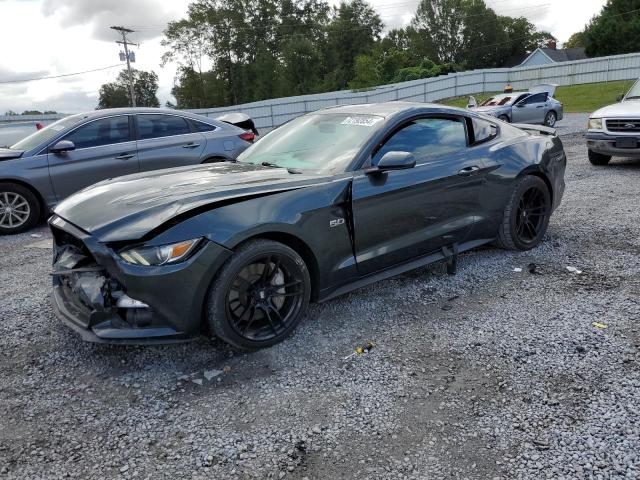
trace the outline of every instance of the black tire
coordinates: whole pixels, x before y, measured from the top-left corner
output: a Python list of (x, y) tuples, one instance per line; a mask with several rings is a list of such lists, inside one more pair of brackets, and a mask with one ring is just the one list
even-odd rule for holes
[(497, 118), (507, 123), (510, 123), (510, 118), (506, 115), (501, 115)]
[(554, 111), (549, 111), (546, 115), (544, 121), (544, 125), (548, 127), (554, 127), (557, 121), (557, 113)]
[(34, 227), (38, 222), (40, 218), (41, 210), (40, 202), (34, 193), (26, 187), (18, 184), (6, 182), (0, 182), (0, 234), (7, 235), (18, 234)]
[(282, 341), (293, 331), (303, 318), (310, 300), (311, 284), (309, 271), (304, 261), (297, 252), (285, 245), (269, 240), (259, 239), (248, 242), (240, 247), (225, 264), (218, 273), (210, 288), (207, 303), (207, 320), (211, 333), (235, 347), (245, 350), (253, 350), (270, 346)]
[(541, 243), (547, 230), (552, 209), (550, 192), (545, 182), (537, 176), (528, 175), (518, 180), (507, 205), (505, 209), (502, 223), (499, 228), (497, 243), (500, 247), (512, 250), (525, 251), (536, 247)]
[(592, 165), (599, 166), (603, 166), (607, 165), (610, 161), (612, 157), (607, 155), (597, 153), (591, 150), (588, 150), (588, 157), (589, 161)]

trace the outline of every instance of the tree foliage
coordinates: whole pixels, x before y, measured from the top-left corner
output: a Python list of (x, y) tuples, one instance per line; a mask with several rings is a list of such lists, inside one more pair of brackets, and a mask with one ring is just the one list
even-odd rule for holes
[(537, 31), (527, 19), (499, 16), (481, 0), (420, 0), (413, 22), (406, 27), (392, 30), (383, 35), (384, 26), (378, 14), (365, 0), (345, 0), (333, 7), (325, 0), (196, 0), (189, 6), (186, 18), (169, 24), (163, 42), (166, 51), (162, 62), (178, 62), (178, 80), (172, 92), (179, 108), (199, 108), (230, 105), (277, 97), (331, 91), (347, 88), (358, 89), (393, 82), (439, 75), (460, 69), (499, 66), (510, 56), (531, 51), (551, 37), (548, 33)]
[[(125, 107), (131, 106), (130, 94), (128, 76), (127, 70), (122, 70), (119, 74), (115, 82), (108, 83), (102, 85), (99, 91), (99, 101), (97, 109)], [(153, 72), (142, 71), (133, 69), (132, 72), (135, 98), (137, 107), (159, 107), (159, 101), (157, 97), (158, 85), (158, 76)]]
[(599, 14), (593, 18), (581, 35), (588, 55), (593, 56), (600, 56), (636, 52), (640, 50), (640, 0), (608, 0)]

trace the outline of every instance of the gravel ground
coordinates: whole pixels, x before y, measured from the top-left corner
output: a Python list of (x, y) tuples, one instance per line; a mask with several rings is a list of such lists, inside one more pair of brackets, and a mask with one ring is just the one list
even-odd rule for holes
[[(511, 253), (487, 247), (461, 256), (457, 276), (446, 276), (444, 265), (437, 264), (371, 286), (312, 309), (292, 338), (272, 349), (242, 355), (210, 340), (160, 347), (117, 347), (86, 344), (56, 321), (50, 307), (49, 253), (46, 228), (35, 231), (42, 239), (25, 234), (0, 240), (0, 477), (21, 479), (88, 478), (308, 478), (507, 479), (640, 478), (640, 255), (640, 227), (638, 208), (640, 161), (617, 160), (603, 169), (588, 164), (581, 132), (587, 116), (569, 115), (560, 128), (569, 159), (565, 200), (552, 219), (546, 243), (529, 253)], [(378, 344), (371, 353), (343, 360), (357, 345), (370, 339)], [(581, 275), (567, 271), (567, 265), (581, 269)]]

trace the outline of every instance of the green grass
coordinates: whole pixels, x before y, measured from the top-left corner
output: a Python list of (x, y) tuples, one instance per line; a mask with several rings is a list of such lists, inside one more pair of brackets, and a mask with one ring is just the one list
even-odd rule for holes
[[(555, 97), (563, 103), (565, 113), (580, 112), (590, 113), (602, 107), (616, 102), (618, 96), (623, 93), (626, 93), (633, 84), (634, 80), (627, 81), (618, 81), (603, 83), (586, 84), (570, 86), (562, 86), (558, 87)], [(465, 108), (468, 100), (468, 96), (445, 99), (438, 102), (445, 105)], [(474, 95), (479, 103), (489, 98), (493, 95), (500, 92), (482, 93)]]

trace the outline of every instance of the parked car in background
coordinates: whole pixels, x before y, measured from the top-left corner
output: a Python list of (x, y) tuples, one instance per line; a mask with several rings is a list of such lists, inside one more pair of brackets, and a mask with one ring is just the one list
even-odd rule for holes
[(589, 161), (594, 165), (607, 165), (613, 156), (640, 158), (640, 79), (632, 87), (627, 94), (621, 97), (619, 103), (604, 107), (591, 114), (588, 123), (588, 131), (586, 135)]
[(550, 127), (555, 126), (556, 122), (563, 119), (563, 104), (553, 97), (558, 85), (544, 84), (533, 87), (528, 92), (514, 92), (501, 94), (490, 98), (478, 106), (474, 97), (470, 97), (468, 109), (496, 117), (503, 121), (513, 123), (540, 124)]
[[(8, 148), (0, 149), (0, 234), (19, 233), (35, 225), (44, 213), (51, 211), (62, 199), (90, 185), (109, 178), (153, 170), (234, 159), (255, 140), (255, 133), (225, 122), (177, 110), (145, 108), (101, 110), (67, 117), (39, 130)], [(238, 119), (246, 125), (253, 125), (249, 118), (241, 114)]]
[(120, 343), (168, 342), (196, 337), (202, 332), (209, 332), (240, 348), (261, 348), (285, 339), (302, 319), (309, 301), (323, 301), (365, 285), (445, 258), (453, 274), (457, 254), (494, 241), (506, 249), (529, 250), (542, 242), (551, 216), (563, 197), (566, 158), (561, 141), (550, 128), (527, 126), (525, 130), (467, 110), (419, 103), (393, 103), (335, 107), (301, 116), (274, 130), (230, 162), (127, 176), (90, 187), (58, 204), (50, 221), (54, 240), (53, 277), (55, 309), (59, 318), (89, 341)]

